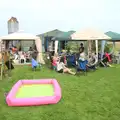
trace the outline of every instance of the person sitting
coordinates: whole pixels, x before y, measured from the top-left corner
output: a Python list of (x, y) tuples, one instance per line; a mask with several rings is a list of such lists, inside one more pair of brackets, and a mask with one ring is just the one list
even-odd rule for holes
[(61, 58), (57, 63), (57, 72), (62, 73), (69, 73), (73, 75), (77, 74), (73, 72), (72, 73), (71, 69), (67, 68), (64, 63), (64, 58), (62, 56)]
[(30, 46), (29, 51), (33, 51), (33, 48), (31, 47)]
[(110, 56), (106, 51), (105, 56), (107, 58), (108, 62), (111, 62), (112, 61)]
[(41, 70), (41, 63), (37, 61), (38, 51), (35, 51), (33, 52), (31, 57), (32, 57), (31, 61), (32, 69), (35, 70), (37, 69), (35, 68), (39, 67)]
[(88, 61), (87, 67), (91, 69), (96, 69), (96, 65), (98, 61), (95, 53), (92, 53)]
[(105, 54), (104, 53), (103, 58), (100, 65), (102, 66), (100, 67), (112, 67), (112, 65), (110, 65), (110, 64), (112, 60), (111, 61), (111, 57), (106, 51)]
[(64, 58), (64, 64), (67, 65), (67, 59), (65, 55)]
[(57, 66), (57, 62), (59, 58), (57, 54), (56, 53), (53, 57), (52, 62), (53, 69), (56, 70)]
[(35, 70), (36, 70), (36, 69), (38, 65), (38, 63), (33, 57), (31, 63), (32, 61), (31, 65), (32, 63), (32, 69)]
[(17, 52), (17, 47), (15, 45), (12, 49), (12, 52), (15, 53)]

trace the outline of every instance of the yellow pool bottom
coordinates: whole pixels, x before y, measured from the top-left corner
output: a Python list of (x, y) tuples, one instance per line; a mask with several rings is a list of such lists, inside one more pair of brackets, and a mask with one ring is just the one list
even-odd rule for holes
[(16, 98), (25, 98), (36, 97), (49, 96), (53, 96), (54, 94), (54, 89), (52, 84), (34, 84), (30, 85), (22, 85), (19, 89), (16, 95)]

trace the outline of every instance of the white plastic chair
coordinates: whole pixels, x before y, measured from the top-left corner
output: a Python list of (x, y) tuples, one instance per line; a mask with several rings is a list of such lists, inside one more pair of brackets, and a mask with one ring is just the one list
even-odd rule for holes
[(23, 53), (24, 52), (19, 52), (19, 62), (21, 63), (23, 59), (25, 64), (26, 63), (26, 59)]

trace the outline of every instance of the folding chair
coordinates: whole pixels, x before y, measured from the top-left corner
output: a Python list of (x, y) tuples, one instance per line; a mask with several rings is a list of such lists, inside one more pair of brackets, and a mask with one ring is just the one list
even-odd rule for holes
[(41, 71), (41, 64), (36, 61), (36, 60), (32, 58), (32, 70), (34, 70), (35, 71), (37, 67), (39, 67)]
[(83, 61), (79, 60), (77, 62), (78, 65), (76, 67), (76, 73), (81, 72), (82, 72), (85, 74), (83, 75), (87, 75), (87, 65), (88, 61), (87, 60)]
[(76, 64), (76, 60), (74, 55), (70, 56), (68, 56), (66, 57), (67, 61), (67, 66), (70, 67), (77, 65)]

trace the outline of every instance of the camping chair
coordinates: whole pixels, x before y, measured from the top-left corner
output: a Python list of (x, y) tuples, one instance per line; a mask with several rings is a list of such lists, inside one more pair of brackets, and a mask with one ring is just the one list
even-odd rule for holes
[(19, 52), (19, 62), (22, 63), (26, 63), (26, 60), (24, 52), (20, 51), (22, 52)]
[(69, 67), (76, 66), (76, 60), (74, 55), (70, 55), (72, 56), (68, 56), (66, 57), (67, 61), (67, 66)]
[(94, 70), (95, 72), (96, 68), (97, 64), (98, 64), (98, 60), (96, 56), (95, 58), (94, 56), (92, 64), (89, 64), (89, 61), (87, 65), (87, 70)]
[(104, 54), (102, 60), (99, 61), (99, 65), (102, 67), (108, 67), (109, 65), (108, 66), (107, 62), (111, 62), (112, 61), (111, 56), (112, 55), (106, 54), (105, 56)]
[(31, 62), (32, 66), (32, 70), (34, 70), (35, 71), (37, 67), (39, 67), (41, 71), (41, 64), (36, 61), (36, 60), (32, 58), (32, 62), (31, 60), (32, 64)]
[(79, 60), (78, 59), (76, 69), (76, 73), (81, 72), (81, 71), (85, 74), (83, 75), (87, 75), (87, 65), (88, 61), (87, 60), (83, 61)]
[(45, 61), (46, 65), (49, 69), (53, 69), (52, 62), (52, 58), (53, 60), (51, 53), (52, 52), (47, 52), (45, 55)]

